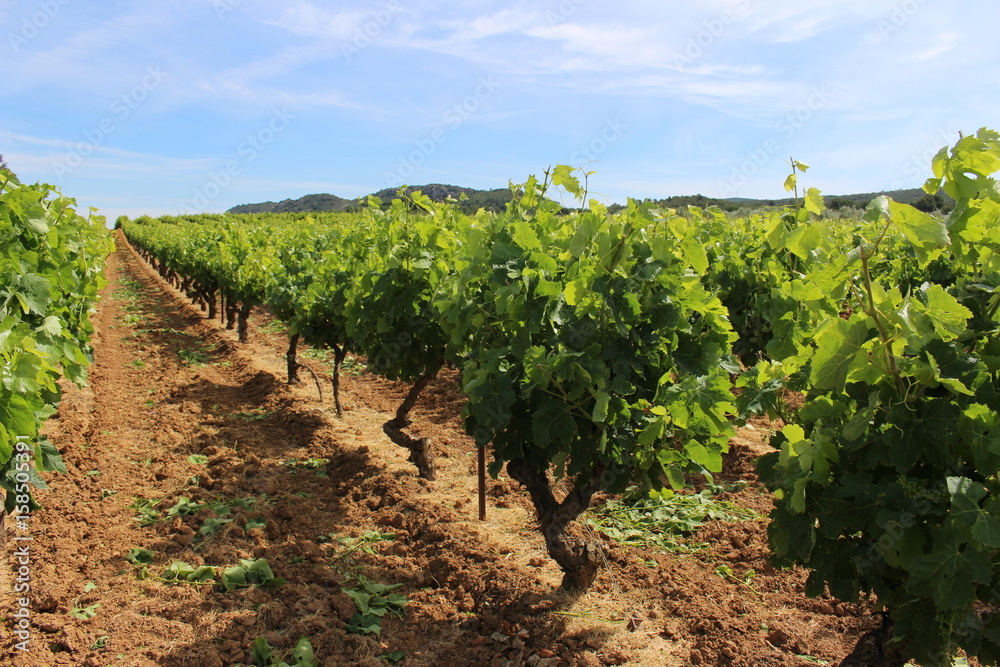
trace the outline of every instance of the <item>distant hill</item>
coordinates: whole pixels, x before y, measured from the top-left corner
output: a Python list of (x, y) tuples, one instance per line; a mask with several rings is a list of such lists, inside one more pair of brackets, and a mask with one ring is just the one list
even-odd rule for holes
[[(511, 198), (511, 192), (507, 187), (491, 190), (482, 190), (442, 184), (429, 184), (421, 186), (409, 186), (406, 192), (411, 193), (418, 190), (434, 201), (444, 201), (449, 197), (455, 198), (461, 210), (467, 213), (473, 213), (481, 208), (493, 211), (502, 210)], [(229, 209), (226, 213), (269, 213), (355, 210), (363, 206), (367, 196), (352, 201), (330, 194), (312, 194), (296, 199), (287, 199), (277, 203), (268, 201), (260, 203), (239, 205)], [(387, 204), (397, 196), (398, 188), (387, 188), (371, 194)], [(463, 194), (466, 199), (461, 201)]]
[[(450, 197), (456, 200), (460, 209), (467, 213), (474, 213), (481, 208), (492, 211), (502, 211), (511, 198), (511, 192), (509, 188), (504, 188), (489, 190), (480, 190), (458, 186), (439, 184), (428, 184), (421, 186), (408, 186), (406, 190), (408, 194), (419, 190), (433, 201), (439, 202), (444, 201)], [(387, 188), (372, 194), (387, 203), (397, 196), (398, 188)], [(461, 201), (463, 194), (467, 200)]]
[[(482, 208), (492, 211), (502, 210), (511, 198), (511, 191), (507, 188), (484, 190), (441, 184), (428, 184), (420, 186), (408, 186), (407, 192), (420, 191), (435, 201), (443, 201), (450, 197), (456, 200), (460, 209), (468, 215)], [(277, 203), (271, 201), (255, 204), (243, 204), (229, 209), (226, 213), (267, 213), (356, 210), (363, 206), (368, 197), (350, 200), (329, 194), (312, 194), (296, 199), (287, 199)], [(914, 188), (894, 191), (833, 196), (824, 195), (827, 206), (835, 210), (843, 208), (864, 208), (872, 199), (885, 194), (897, 202), (911, 204), (924, 211), (950, 210), (955, 203), (944, 194), (928, 195), (922, 190)], [(680, 208), (690, 205), (701, 207), (718, 206), (724, 210), (734, 211), (786, 205), (794, 202), (792, 198), (766, 200), (762, 199), (736, 198), (722, 199), (711, 198), (699, 195), (673, 196), (654, 201), (659, 205), (668, 208)], [(397, 196), (397, 188), (388, 188), (372, 193), (386, 204)], [(608, 208), (613, 212), (624, 207), (616, 204)]]
[[(955, 202), (952, 198), (940, 191), (933, 195), (929, 195), (923, 190), (918, 188), (837, 196), (825, 196), (825, 201), (828, 207), (834, 210), (849, 207), (864, 208), (875, 198), (884, 195), (897, 202), (911, 205), (922, 211), (929, 212), (939, 211), (949, 212), (954, 208)], [(791, 203), (791, 199), (781, 201)]]
[(343, 210), (356, 202), (330, 194), (310, 194), (297, 199), (287, 199), (277, 203), (271, 201), (254, 204), (243, 204), (229, 209), (226, 213), (267, 213), (339, 211)]
[[(911, 189), (844, 195), (824, 195), (825, 204), (831, 209), (848, 208), (864, 208), (874, 199), (881, 195), (885, 195), (897, 202), (914, 205), (921, 204), (924, 210), (948, 209), (954, 203), (944, 195), (929, 196), (921, 189)], [(724, 210), (731, 211), (788, 205), (794, 203), (794, 198), (772, 199), (732, 198), (722, 199), (710, 198), (700, 195), (674, 196), (655, 201), (658, 205), (670, 208), (679, 208), (690, 205), (701, 207), (718, 206)]]
[(954, 205), (954, 201), (942, 192), (935, 195), (929, 195), (921, 188), (909, 189), (839, 196), (825, 197), (829, 206), (830, 201), (843, 200), (851, 201), (862, 207), (866, 206), (872, 200), (880, 196), (885, 195), (897, 202), (913, 205), (924, 210), (928, 210), (920, 205), (936, 203), (939, 206), (932, 206), (929, 210), (944, 208), (950, 210)]

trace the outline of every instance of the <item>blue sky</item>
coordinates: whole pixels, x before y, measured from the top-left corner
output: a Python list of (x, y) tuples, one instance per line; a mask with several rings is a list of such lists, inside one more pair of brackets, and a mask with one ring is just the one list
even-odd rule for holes
[(1000, 129), (1000, 6), (993, 0), (883, 2), (879, 0), (708, 0), (699, 2), (566, 0), (317, 2), (244, 0), (0, 0), (0, 153), (24, 181), (46, 181), (108, 216), (223, 211), (232, 205), (328, 192), (350, 198), (400, 184), (446, 183), (481, 188), (503, 187), (557, 163), (588, 167), (591, 190), (608, 201), (698, 193), (710, 196), (780, 197), (789, 155), (813, 167), (801, 182), (831, 195), (919, 186), (929, 174), (929, 160), (940, 147), (984, 126)]

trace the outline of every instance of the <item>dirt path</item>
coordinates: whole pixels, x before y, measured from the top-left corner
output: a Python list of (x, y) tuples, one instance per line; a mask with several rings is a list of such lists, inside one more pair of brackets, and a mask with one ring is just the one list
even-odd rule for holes
[[(5, 665), (188, 665), (201, 667), (250, 663), (252, 643), (263, 636), (279, 653), (308, 637), (322, 665), (620, 665), (832, 665), (853, 646), (859, 623), (854, 608), (802, 597), (802, 573), (776, 571), (766, 563), (763, 523), (712, 523), (695, 537), (713, 545), (695, 556), (624, 548), (607, 541), (608, 562), (592, 591), (573, 599), (555, 589), (561, 574), (547, 557), (524, 493), (510, 480), (491, 481), (488, 521), (476, 521), (474, 444), (461, 431), (456, 373), (442, 373), (415, 411), (415, 427), (438, 443), (438, 481), (419, 480), (404, 451), (390, 443), (380, 429), (406, 390), (360, 370), (344, 377), (345, 419), (335, 419), (329, 395), (320, 403), (313, 383), (291, 388), (284, 384), (284, 342), (279, 325), (257, 328), (246, 346), (166, 287), (128, 248), (120, 248), (107, 265), (108, 286), (96, 317), (95, 363), (88, 389), (68, 388), (58, 416), (47, 428), (51, 441), (64, 453), (68, 474), (46, 476), (52, 488), (38, 495), (45, 508), (31, 516), (30, 654), (14, 649), (12, 614), (17, 602), (8, 571), (1, 596)], [(284, 586), (236, 589), (138, 578), (141, 567), (125, 559), (132, 549), (149, 550), (148, 572), (159, 576), (171, 562), (230, 567), (263, 557)], [(358, 591), (362, 581), (402, 585), (393, 592), (406, 598), (403, 615), (386, 614), (379, 635), (356, 635), (345, 631), (359, 609), (343, 589)], [(719, 481), (747, 480), (751, 486), (732, 497), (765, 513), (769, 503), (756, 487), (750, 460), (761, 445), (752, 432), (742, 433)], [(7, 562), (16, 569), (8, 521)], [(732, 577), (719, 575), (719, 564), (727, 565)], [(142, 512), (157, 522), (141, 525)]]

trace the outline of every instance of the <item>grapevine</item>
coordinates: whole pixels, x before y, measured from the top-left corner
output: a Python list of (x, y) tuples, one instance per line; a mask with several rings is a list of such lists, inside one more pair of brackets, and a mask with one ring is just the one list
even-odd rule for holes
[[(1000, 620), (995, 613), (1000, 597), (997, 563), (1000, 556), (1000, 323), (1000, 235), (996, 234), (1000, 199), (991, 174), (1000, 169), (1000, 134), (984, 129), (936, 155), (926, 191), (933, 194), (941, 187), (959, 203), (946, 221), (881, 197), (868, 206), (868, 227), (852, 251), (814, 263), (802, 276), (800, 290), (827, 296), (799, 303), (802, 336), (784, 365), (800, 369), (807, 388), (804, 406), (772, 441), (780, 450), (761, 459), (759, 471), (778, 499), (770, 530), (771, 547), (780, 563), (801, 563), (811, 570), (806, 592), (814, 596), (826, 589), (844, 601), (867, 595), (883, 612), (883, 623), (872, 636), (880, 647), (877, 661), (864, 651), (865, 641), (844, 664), (902, 664), (911, 657), (925, 665), (949, 665), (959, 648), (991, 665), (1000, 660)], [(780, 376), (779, 365), (763, 363), (751, 372), (759, 378)]]
[(38, 506), (31, 495), (31, 487), (47, 488), (38, 471), (52, 470), (66, 472), (58, 450), (39, 432), (44, 420), (55, 413), (61, 392), (58, 383), (61, 376), (83, 386), (92, 356), (89, 342), (94, 330), (89, 319), (104, 281), (102, 269), (113, 244), (100, 216), (82, 217), (73, 209), (75, 202), (43, 184), (23, 185), (8, 168), (0, 168), (0, 381), (0, 486), (5, 494), (5, 511), (27, 515)]

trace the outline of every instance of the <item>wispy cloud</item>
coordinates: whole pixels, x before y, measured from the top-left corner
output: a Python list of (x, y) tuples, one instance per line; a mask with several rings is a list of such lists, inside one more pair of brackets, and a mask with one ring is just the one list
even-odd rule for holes
[(781, 0), (748, 0), (750, 8), (746, 25), (746, 33), (763, 38), (772, 43), (789, 43), (807, 40), (835, 27), (872, 21), (887, 10), (885, 3), (875, 3), (864, 0), (814, 0), (809, 3), (788, 3)]
[(296, 2), (284, 8), (280, 17), (273, 19), (263, 19), (263, 23), (275, 26), (301, 36), (316, 37), (338, 40), (349, 40), (353, 35), (355, 30), (361, 27), (368, 14), (361, 10), (341, 11), (333, 11), (309, 2)]
[[(117, 57), (124, 46), (139, 44), (156, 44), (165, 32), (177, 23), (181, 14), (180, 7), (171, 3), (141, 3), (122, 14), (96, 22), (81, 26), (65, 11), (60, 12), (42, 30), (58, 33), (59, 37), (49, 49), (42, 45), (49, 42), (40, 38), (34, 40), (20, 51), (7, 72), (5, 85), (10, 87), (35, 86), (41, 79), (50, 84), (68, 85), (75, 88), (83, 85), (100, 86), (128, 77), (135, 69), (135, 59), (121, 59)], [(181, 1), (180, 6), (189, 4)]]
[[(194, 158), (176, 158), (141, 152), (125, 150), (86, 142), (76, 142), (0, 131), (0, 140), (7, 149), (3, 155), (12, 165), (48, 173), (50, 178), (58, 176), (56, 164), (66, 164), (68, 156), (76, 156), (80, 161), (80, 175), (89, 178), (97, 178), (109, 175), (119, 176), (125, 173), (199, 173), (215, 164), (214, 160)], [(27, 147), (41, 147), (27, 151)]]
[(915, 61), (928, 61), (933, 60), (953, 50), (959, 44), (960, 38), (955, 32), (948, 31), (937, 36), (933, 43), (926, 50), (916, 53), (911, 56)]

